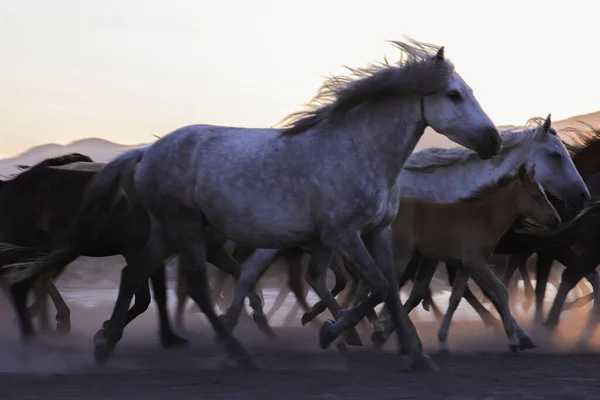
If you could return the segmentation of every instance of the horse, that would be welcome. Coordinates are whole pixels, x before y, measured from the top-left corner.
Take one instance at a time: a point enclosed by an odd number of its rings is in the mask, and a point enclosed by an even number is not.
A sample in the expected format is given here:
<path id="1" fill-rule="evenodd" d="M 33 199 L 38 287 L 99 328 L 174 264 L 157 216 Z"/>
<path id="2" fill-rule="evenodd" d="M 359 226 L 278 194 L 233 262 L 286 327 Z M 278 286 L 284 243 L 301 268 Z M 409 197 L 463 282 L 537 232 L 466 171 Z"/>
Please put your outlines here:
<path id="1" fill-rule="evenodd" d="M 124 269 L 118 298 L 108 326 L 97 333 L 95 340 L 96 354 L 105 355 L 112 351 L 125 325 L 125 313 L 132 296 L 157 266 L 157 261 L 173 253 L 179 254 L 180 262 L 197 283 L 190 285 L 190 295 L 207 316 L 218 336 L 234 346 L 231 355 L 249 356 L 231 334 L 248 291 L 281 247 L 311 246 L 311 268 L 318 277 L 317 294 L 330 304 L 332 299 L 325 285 L 325 272 L 334 250 L 342 256 L 372 289 L 366 301 L 348 310 L 331 310 L 338 320 L 325 322 L 320 331 L 320 344 L 324 349 L 343 332 L 360 321 L 367 311 L 385 299 L 398 329 L 398 342 L 410 352 L 410 366 L 415 369 L 436 369 L 435 365 L 422 351 L 418 334 L 401 304 L 394 284 L 396 280 L 391 247 L 391 224 L 397 211 L 400 192 L 397 182 L 405 162 L 428 126 L 458 143 L 475 150 L 480 158 L 490 158 L 500 152 L 502 140 L 497 130 L 451 62 L 445 58 L 443 47 L 411 41 L 394 43 L 401 52 L 401 60 L 395 65 L 385 63 L 362 69 L 353 69 L 349 77 L 335 77 L 326 81 L 308 110 L 293 114 L 283 120 L 284 128 L 255 129 L 193 124 L 176 130 L 146 147 L 129 151 L 107 164 L 90 185 L 81 211 L 91 204 L 104 204 L 103 214 L 120 193 L 139 198 L 152 217 L 151 235 L 143 252 Z M 205 230 L 209 224 L 236 242 L 259 248 L 244 264 L 234 300 L 223 320 L 216 316 L 207 293 L 204 244 Z M 43 259 L 25 266 L 15 267 L 5 273 L 9 280 L 16 281 L 45 271 Z"/>
<path id="2" fill-rule="evenodd" d="M 0 254 L 2 264 L 17 263 L 47 251 L 62 239 L 62 235 L 67 231 L 86 187 L 103 164 L 93 163 L 89 157 L 76 153 L 48 159 L 29 168 L 12 179 L 2 182 L 0 189 L 0 240 L 3 244 Z M 42 313 L 42 323 L 44 327 L 46 289 L 57 305 L 57 330 L 65 335 L 71 330 L 70 311 L 51 281 L 79 255 L 98 257 L 122 254 L 126 259 L 147 240 L 149 218 L 140 205 L 129 208 L 122 202 L 108 219 L 101 233 L 91 239 L 81 235 L 73 241 L 75 252 L 66 254 L 61 260 L 60 268 L 51 270 L 37 278 L 42 290 L 36 290 L 36 300 Z M 160 340 L 163 347 L 170 348 L 186 344 L 187 340 L 176 335 L 170 327 L 166 305 L 166 290 L 163 265 L 151 277 L 158 306 L 160 322 Z M 33 282 L 29 279 L 10 287 L 20 325 L 22 340 L 27 343 L 36 338 L 26 305 L 27 292 Z M 136 293 L 136 301 L 127 317 L 131 320 L 144 311 L 150 303 L 150 292 L 147 284 Z M 32 312 L 36 309 L 35 303 Z"/>
<path id="3" fill-rule="evenodd" d="M 556 229 L 561 221 L 556 211 L 549 201 L 540 185 L 535 179 L 535 166 L 528 171 L 524 163 L 519 167 L 517 175 L 509 174 L 502 176 L 497 181 L 477 189 L 473 195 L 451 203 L 438 203 L 403 197 L 400 201 L 400 206 L 398 215 L 392 224 L 394 239 L 394 252 L 396 259 L 396 266 L 401 274 L 411 260 L 414 251 L 430 259 L 459 262 L 462 264 L 455 279 L 448 309 L 438 335 L 442 351 L 447 351 L 447 339 L 449 327 L 453 313 L 463 295 L 468 280 L 471 276 L 481 288 L 501 306 L 499 310 L 510 345 L 510 350 L 516 352 L 519 348 L 519 334 L 523 335 L 511 314 L 506 288 L 495 275 L 487 264 L 499 240 L 508 230 L 520 215 L 550 230 Z M 416 306 L 411 295 L 405 305 L 408 313 Z M 417 280 L 413 292 L 421 285 L 429 286 L 429 280 Z"/>

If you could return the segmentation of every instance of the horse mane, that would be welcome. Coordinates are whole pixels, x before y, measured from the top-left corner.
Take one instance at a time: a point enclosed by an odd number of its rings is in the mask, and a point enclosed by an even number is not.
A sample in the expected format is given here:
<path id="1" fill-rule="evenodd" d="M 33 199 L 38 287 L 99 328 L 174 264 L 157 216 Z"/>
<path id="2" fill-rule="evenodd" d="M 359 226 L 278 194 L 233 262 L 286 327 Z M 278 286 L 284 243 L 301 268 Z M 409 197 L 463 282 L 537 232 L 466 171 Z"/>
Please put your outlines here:
<path id="1" fill-rule="evenodd" d="M 390 41 L 393 45 L 401 51 L 400 60 L 394 65 L 390 64 L 387 59 L 380 63 L 372 64 L 363 68 L 352 68 L 345 66 L 351 73 L 347 76 L 332 76 L 325 81 L 315 96 L 306 106 L 306 110 L 293 113 L 282 119 L 277 125 L 285 125 L 280 135 L 291 136 L 303 133 L 312 128 L 323 125 L 339 124 L 350 110 L 362 104 L 375 102 L 391 97 L 405 95 L 426 96 L 435 93 L 447 85 L 448 80 L 454 72 L 454 65 L 447 59 L 436 61 L 435 56 L 440 47 L 435 45 L 423 43 L 408 39 L 409 43 L 398 41 Z"/>
<path id="2" fill-rule="evenodd" d="M 580 129 L 575 127 L 568 127 L 561 129 L 561 134 L 563 134 L 572 142 L 563 141 L 565 147 L 569 153 L 573 156 L 590 147 L 595 145 L 600 144 L 600 128 L 580 120 L 577 120 L 576 122 L 587 127 L 587 130 Z"/>
<path id="3" fill-rule="evenodd" d="M 512 171 L 503 175 L 497 180 L 481 186 L 476 189 L 472 194 L 467 197 L 461 198 L 456 202 L 469 203 L 475 203 L 482 200 L 488 196 L 492 193 L 510 184 L 518 179 L 518 175 Z"/>
<path id="4" fill-rule="evenodd" d="M 424 149 L 411 155 L 405 163 L 403 168 L 407 170 L 420 171 L 443 167 L 464 162 L 472 158 L 477 158 L 477 153 L 472 150 L 460 146 L 449 148 L 443 148 L 435 147 Z M 500 132 L 503 142 L 501 154 L 525 142 L 534 142 L 538 137 L 538 135 L 547 134 L 541 130 L 544 119 L 540 117 L 533 117 L 526 122 L 525 127 L 517 127 L 504 130 Z M 557 135 L 556 130 L 551 127 L 548 133 Z"/>
<path id="5" fill-rule="evenodd" d="M 49 158 L 48 158 L 38 163 L 33 166 L 23 165 L 17 165 L 17 168 L 21 170 L 29 170 L 38 169 L 56 166 L 62 166 L 77 162 L 94 162 L 91 158 L 85 155 L 78 153 L 70 153 L 65 155 Z"/>

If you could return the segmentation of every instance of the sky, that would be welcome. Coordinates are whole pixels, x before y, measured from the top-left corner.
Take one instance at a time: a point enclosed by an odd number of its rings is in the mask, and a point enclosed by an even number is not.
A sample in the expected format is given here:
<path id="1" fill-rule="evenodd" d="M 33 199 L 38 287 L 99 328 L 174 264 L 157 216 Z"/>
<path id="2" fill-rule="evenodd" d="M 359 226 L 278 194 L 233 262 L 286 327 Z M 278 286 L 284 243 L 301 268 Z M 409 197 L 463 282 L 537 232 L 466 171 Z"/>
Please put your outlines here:
<path id="1" fill-rule="evenodd" d="M 0 157 L 12 156 L 34 145 L 46 143 L 66 143 L 86 137 L 99 137 L 125 144 L 145 143 L 185 125 L 196 123 L 256 127 L 273 126 L 285 116 L 301 108 L 315 93 L 326 75 L 344 73 L 344 65 L 356 67 L 398 56 L 398 51 L 386 41 L 409 38 L 445 46 L 445 54 L 474 91 L 477 98 L 496 125 L 522 124 L 531 117 L 552 113 L 554 120 L 600 110 L 599 6 L 588 0 L 552 1 L 514 0 L 488 1 L 316 0 L 290 1 L 246 0 L 232 1 L 168 0 L 104 0 L 95 2 L 76 0 L 0 0 Z"/>

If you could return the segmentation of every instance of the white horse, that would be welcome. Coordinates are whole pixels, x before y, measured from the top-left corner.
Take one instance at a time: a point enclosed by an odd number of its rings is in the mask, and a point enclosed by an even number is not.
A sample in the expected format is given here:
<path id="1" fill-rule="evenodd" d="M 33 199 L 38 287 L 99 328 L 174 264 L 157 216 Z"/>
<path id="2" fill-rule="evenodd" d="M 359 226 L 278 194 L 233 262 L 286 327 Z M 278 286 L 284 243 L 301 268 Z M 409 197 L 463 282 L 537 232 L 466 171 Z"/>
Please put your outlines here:
<path id="1" fill-rule="evenodd" d="M 97 205 L 111 205 L 120 193 L 137 197 L 151 215 L 152 231 L 145 250 L 124 269 L 118 298 L 110 323 L 94 337 L 97 361 L 106 359 L 122 335 L 128 306 L 135 292 L 168 254 L 179 253 L 180 263 L 199 283 L 190 285 L 190 295 L 207 316 L 217 334 L 238 354 L 245 353 L 230 333 L 238 318 L 249 290 L 268 266 L 276 249 L 311 245 L 311 268 L 318 276 L 314 289 L 338 320 L 324 323 L 320 333 L 321 347 L 327 347 L 343 332 L 357 324 L 368 311 L 385 299 L 397 329 L 400 347 L 410 351 L 412 368 L 437 368 L 422 351 L 417 333 L 398 297 L 392 250 L 391 224 L 397 212 L 400 194 L 398 178 L 405 162 L 428 126 L 458 143 L 475 150 L 480 158 L 492 158 L 502 147 L 500 134 L 474 96 L 472 91 L 444 56 L 443 48 L 414 42 L 410 44 L 394 42 L 404 55 L 397 65 L 384 64 L 356 70 L 353 77 L 336 77 L 327 81 L 316 98 L 314 109 L 294 115 L 290 126 L 284 129 L 260 129 L 199 125 L 184 127 L 163 137 L 148 147 L 129 151 L 105 166 L 90 186 L 81 208 L 82 213 L 107 212 Z M 234 300 L 226 315 L 226 324 L 216 317 L 206 290 L 204 231 L 209 224 L 236 242 L 259 248 L 244 264 Z M 372 289 L 368 298 L 356 307 L 342 311 L 326 288 L 326 271 L 334 250 L 343 257 Z M 6 272 L 7 278 L 16 281 L 49 268 L 43 259 Z"/>

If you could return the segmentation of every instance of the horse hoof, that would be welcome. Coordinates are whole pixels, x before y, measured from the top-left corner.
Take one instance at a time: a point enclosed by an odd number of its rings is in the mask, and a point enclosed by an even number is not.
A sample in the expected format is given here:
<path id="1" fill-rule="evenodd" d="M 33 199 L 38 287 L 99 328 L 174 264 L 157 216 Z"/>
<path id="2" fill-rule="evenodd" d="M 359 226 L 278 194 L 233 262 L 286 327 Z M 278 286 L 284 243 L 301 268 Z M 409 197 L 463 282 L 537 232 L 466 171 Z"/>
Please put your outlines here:
<path id="1" fill-rule="evenodd" d="M 441 356 L 446 356 L 450 355 L 450 352 L 448 347 L 441 347 L 439 350 L 438 354 Z"/>
<path id="2" fill-rule="evenodd" d="M 363 343 L 357 331 L 353 328 L 346 330 L 345 341 L 348 345 L 353 346 L 362 347 Z"/>
<path id="3" fill-rule="evenodd" d="M 160 339 L 161 346 L 166 349 L 172 349 L 180 347 L 184 347 L 190 344 L 188 340 L 177 335 L 173 333 L 169 333 L 171 334 L 162 335 Z"/>
<path id="4" fill-rule="evenodd" d="M 259 327 L 259 329 L 269 337 L 272 338 L 276 338 L 276 335 L 269 324 L 264 314 L 258 314 L 254 313 L 252 316 L 254 321 Z"/>
<path id="5" fill-rule="evenodd" d="M 301 322 L 302 326 L 304 326 L 310 322 L 314 319 L 314 316 L 308 313 L 304 313 L 301 318 Z"/>
<path id="6" fill-rule="evenodd" d="M 537 345 L 527 336 L 524 337 L 520 339 L 519 340 L 519 350 L 524 350 L 533 349 L 537 348 Z"/>
<path id="7" fill-rule="evenodd" d="M 259 369 L 258 365 L 254 359 L 237 339 L 231 337 L 225 341 L 225 345 L 229 358 L 236 362 L 241 368 L 248 369 Z"/>
<path id="8" fill-rule="evenodd" d="M 97 364 L 101 365 L 105 363 L 110 357 L 114 349 L 114 344 L 110 344 L 107 339 L 104 335 L 104 330 L 99 330 L 95 335 L 93 340 L 94 344 L 94 357 Z"/>
<path id="9" fill-rule="evenodd" d="M 328 348 L 330 345 L 338 336 L 335 331 L 335 326 L 334 321 L 330 320 L 326 320 L 320 329 L 319 334 L 319 343 L 321 348 L 324 349 Z"/>
<path id="10" fill-rule="evenodd" d="M 519 351 L 519 345 L 517 344 L 510 344 L 509 347 L 511 353 L 517 354 Z"/>
<path id="11" fill-rule="evenodd" d="M 421 352 L 415 352 L 412 358 L 410 365 L 410 370 L 418 372 L 435 372 L 439 371 L 439 367 L 437 365 L 430 357 L 425 354 Z"/>
<path id="12" fill-rule="evenodd" d="M 58 333 L 64 336 L 68 335 L 71 331 L 71 324 L 70 320 L 62 320 L 57 322 L 57 324 L 56 329 Z"/>
<path id="13" fill-rule="evenodd" d="M 379 347 L 382 347 L 386 342 L 388 338 L 384 331 L 382 330 L 377 330 L 373 332 L 371 336 L 371 340 L 373 344 Z"/>

